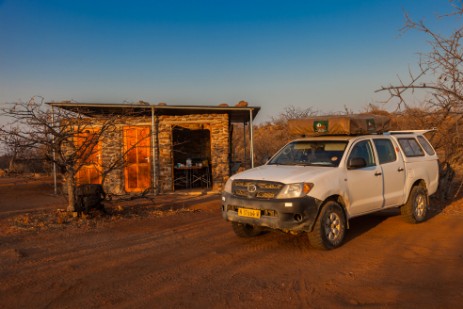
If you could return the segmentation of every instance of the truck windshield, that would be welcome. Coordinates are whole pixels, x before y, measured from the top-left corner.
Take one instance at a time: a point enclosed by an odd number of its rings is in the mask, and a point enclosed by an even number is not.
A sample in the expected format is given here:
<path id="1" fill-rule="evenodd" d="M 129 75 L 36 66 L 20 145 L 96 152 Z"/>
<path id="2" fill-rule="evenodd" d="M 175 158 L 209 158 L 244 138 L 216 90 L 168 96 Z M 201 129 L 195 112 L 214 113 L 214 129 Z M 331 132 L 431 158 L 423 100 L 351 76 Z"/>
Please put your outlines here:
<path id="1" fill-rule="evenodd" d="M 280 165 L 302 165 L 304 166 L 309 165 L 337 167 L 341 159 L 346 148 L 347 142 L 341 141 L 297 141 L 290 143 L 280 150 L 267 164 Z"/>

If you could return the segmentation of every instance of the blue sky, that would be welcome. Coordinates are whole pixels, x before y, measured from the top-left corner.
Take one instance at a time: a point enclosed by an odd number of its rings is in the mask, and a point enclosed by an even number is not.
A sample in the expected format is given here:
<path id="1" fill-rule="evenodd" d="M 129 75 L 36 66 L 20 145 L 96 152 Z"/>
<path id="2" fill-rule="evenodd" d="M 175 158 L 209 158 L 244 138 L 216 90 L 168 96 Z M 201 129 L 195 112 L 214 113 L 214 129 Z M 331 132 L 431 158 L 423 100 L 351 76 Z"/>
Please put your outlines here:
<path id="1" fill-rule="evenodd" d="M 0 103 L 24 101 L 35 95 L 43 96 L 46 101 L 74 100 L 80 102 L 115 103 L 145 101 L 152 103 L 164 102 L 174 105 L 217 105 L 223 102 L 233 105 L 242 99 L 262 108 L 257 121 L 266 121 L 290 105 L 302 108 L 310 107 L 323 113 L 343 111 L 345 106 L 356 112 L 363 110 L 368 103 L 374 103 L 385 98 L 373 92 L 379 87 L 397 81 L 397 75 L 406 76 L 409 66 L 414 67 L 418 59 L 416 52 L 428 50 L 423 34 L 409 32 L 401 36 L 399 30 L 404 24 L 404 10 L 416 19 L 424 19 L 433 26 L 436 15 L 449 12 L 451 8 L 447 1 L 441 0 L 280 1 L 266 0 L 205 1 L 91 0 L 0 0 Z M 454 25 L 437 25 L 444 32 Z"/>

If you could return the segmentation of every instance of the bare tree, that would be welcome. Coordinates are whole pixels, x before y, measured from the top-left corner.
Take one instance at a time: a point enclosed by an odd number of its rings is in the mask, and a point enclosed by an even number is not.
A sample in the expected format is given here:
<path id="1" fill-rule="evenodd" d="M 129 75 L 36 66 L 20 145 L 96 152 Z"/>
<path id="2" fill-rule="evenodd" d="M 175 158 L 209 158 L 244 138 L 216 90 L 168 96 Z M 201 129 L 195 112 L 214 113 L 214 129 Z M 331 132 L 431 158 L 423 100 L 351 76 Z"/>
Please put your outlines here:
<path id="1" fill-rule="evenodd" d="M 274 117 L 272 118 L 272 122 L 275 123 L 280 123 L 285 122 L 290 119 L 301 119 L 310 117 L 315 116 L 319 113 L 318 112 L 313 110 L 312 107 L 303 108 L 292 106 L 294 105 L 290 105 L 285 107 L 284 107 L 283 111 L 276 118 Z"/>
<path id="2" fill-rule="evenodd" d="M 399 78 L 398 83 L 380 87 L 377 92 L 387 92 L 389 96 L 388 102 L 396 102 L 399 111 L 404 110 L 403 114 L 407 120 L 413 119 L 414 128 L 428 128 L 435 127 L 439 130 L 432 138 L 432 142 L 441 150 L 445 161 L 454 164 L 461 163 L 462 158 L 460 154 L 463 149 L 463 140 L 461 136 L 461 123 L 463 116 L 463 26 L 461 22 L 463 11 L 463 1 L 449 1 L 453 11 L 448 14 L 438 17 L 441 22 L 450 21 L 455 21 L 459 26 L 448 34 L 442 34 L 432 29 L 422 20 L 416 21 L 405 15 L 405 25 L 402 31 L 417 31 L 425 34 L 428 38 L 428 42 L 431 48 L 429 52 L 420 53 L 420 59 L 416 73 L 409 69 L 409 75 L 407 79 Z M 410 103 L 410 99 L 416 99 L 417 94 L 425 102 L 418 108 Z"/>
<path id="3" fill-rule="evenodd" d="M 125 164 L 125 155 L 131 148 L 121 151 L 121 156 L 113 158 L 103 164 L 99 164 L 100 158 L 98 159 L 100 143 L 103 137 L 119 130 L 117 123 L 123 123 L 123 119 L 136 114 L 128 110 L 123 116 L 115 114 L 106 115 L 96 118 L 86 113 L 80 113 L 78 109 L 73 111 L 51 107 L 44 103 L 43 97 L 34 97 L 27 102 L 17 102 L 1 110 L 1 114 L 11 118 L 12 122 L 8 125 L 0 127 L 0 133 L 4 141 L 12 141 L 12 145 L 19 149 L 29 148 L 45 150 L 43 160 L 55 164 L 64 176 L 67 187 L 68 205 L 68 211 L 75 211 L 75 192 L 78 174 L 82 169 L 93 166 L 103 181 L 109 172 Z"/>
<path id="4" fill-rule="evenodd" d="M 8 157 L 8 173 L 14 173 L 18 172 L 17 160 L 21 157 L 23 157 L 27 150 L 29 150 L 34 147 L 31 143 L 17 135 L 20 129 L 17 127 L 11 127 L 11 134 L 0 134 L 0 142 L 4 144 Z"/>

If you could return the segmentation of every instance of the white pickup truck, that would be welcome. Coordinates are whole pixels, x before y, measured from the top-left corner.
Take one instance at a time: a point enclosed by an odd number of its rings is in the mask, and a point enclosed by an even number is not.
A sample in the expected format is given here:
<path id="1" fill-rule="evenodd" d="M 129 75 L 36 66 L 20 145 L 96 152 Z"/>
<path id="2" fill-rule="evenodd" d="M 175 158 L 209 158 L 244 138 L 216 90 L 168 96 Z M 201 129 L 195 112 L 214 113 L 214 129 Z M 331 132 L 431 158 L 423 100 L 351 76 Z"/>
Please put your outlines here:
<path id="1" fill-rule="evenodd" d="M 298 139 L 287 144 L 264 165 L 232 176 L 226 183 L 222 195 L 222 215 L 225 220 L 230 221 L 236 234 L 241 237 L 257 236 L 267 229 L 274 229 L 289 232 L 307 232 L 311 246 L 321 249 L 332 249 L 341 245 L 351 218 L 399 206 L 403 217 L 411 223 L 418 223 L 426 220 L 428 212 L 429 196 L 435 193 L 438 187 L 439 175 L 438 158 L 435 151 L 424 135 L 425 131 L 394 131 L 381 134 L 353 136 L 322 136 Z"/>

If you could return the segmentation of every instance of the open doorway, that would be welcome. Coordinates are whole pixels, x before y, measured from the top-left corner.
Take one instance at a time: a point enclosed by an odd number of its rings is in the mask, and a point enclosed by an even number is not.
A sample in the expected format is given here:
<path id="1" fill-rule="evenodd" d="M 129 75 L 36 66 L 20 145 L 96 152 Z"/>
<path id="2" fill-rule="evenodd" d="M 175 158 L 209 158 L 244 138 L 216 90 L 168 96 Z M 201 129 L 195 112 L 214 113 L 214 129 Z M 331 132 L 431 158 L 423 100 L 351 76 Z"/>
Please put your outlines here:
<path id="1" fill-rule="evenodd" d="M 175 190 L 181 189 L 208 188 L 211 186 L 211 172 L 210 168 L 211 150 L 211 139 L 210 130 L 206 129 L 205 130 L 202 125 L 197 127 L 189 126 L 188 127 L 178 126 L 173 127 L 172 131 L 173 151 L 174 173 L 173 177 L 174 181 L 173 185 Z"/>

